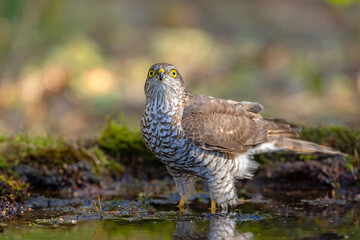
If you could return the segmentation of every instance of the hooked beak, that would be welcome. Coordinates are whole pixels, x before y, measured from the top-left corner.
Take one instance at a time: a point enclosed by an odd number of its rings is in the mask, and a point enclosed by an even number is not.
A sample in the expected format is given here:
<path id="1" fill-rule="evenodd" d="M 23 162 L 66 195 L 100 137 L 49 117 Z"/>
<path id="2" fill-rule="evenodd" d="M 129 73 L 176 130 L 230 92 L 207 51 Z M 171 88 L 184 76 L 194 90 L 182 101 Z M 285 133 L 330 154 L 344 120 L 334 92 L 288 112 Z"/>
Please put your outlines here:
<path id="1" fill-rule="evenodd" d="M 160 69 L 158 72 L 159 76 L 159 80 L 161 81 L 166 77 L 164 69 Z"/>

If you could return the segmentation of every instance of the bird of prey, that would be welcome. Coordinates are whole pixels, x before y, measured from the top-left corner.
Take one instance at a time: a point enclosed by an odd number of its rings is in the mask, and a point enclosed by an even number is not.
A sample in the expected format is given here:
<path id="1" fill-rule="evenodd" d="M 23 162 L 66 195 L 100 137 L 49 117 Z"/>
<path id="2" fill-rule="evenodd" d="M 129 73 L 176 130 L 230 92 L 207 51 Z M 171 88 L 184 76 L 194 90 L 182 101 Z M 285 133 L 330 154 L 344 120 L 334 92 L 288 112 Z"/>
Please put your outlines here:
<path id="1" fill-rule="evenodd" d="M 224 209 L 237 204 L 237 196 L 234 184 L 235 179 L 251 178 L 258 164 L 252 160 L 252 155 L 277 151 L 288 151 L 303 154 L 317 154 L 344 155 L 333 149 L 310 142 L 296 139 L 298 127 L 283 120 L 262 117 L 259 113 L 264 109 L 259 103 L 253 102 L 227 100 L 193 94 L 185 89 L 185 85 L 181 73 L 174 65 L 166 63 L 157 63 L 150 67 L 144 88 L 146 97 L 145 108 L 141 122 L 141 136 L 146 145 L 166 166 L 168 171 L 173 177 L 181 198 L 179 205 L 181 211 L 195 180 L 199 178 L 207 180 L 211 199 L 211 212 L 215 212 L 216 205 Z"/>

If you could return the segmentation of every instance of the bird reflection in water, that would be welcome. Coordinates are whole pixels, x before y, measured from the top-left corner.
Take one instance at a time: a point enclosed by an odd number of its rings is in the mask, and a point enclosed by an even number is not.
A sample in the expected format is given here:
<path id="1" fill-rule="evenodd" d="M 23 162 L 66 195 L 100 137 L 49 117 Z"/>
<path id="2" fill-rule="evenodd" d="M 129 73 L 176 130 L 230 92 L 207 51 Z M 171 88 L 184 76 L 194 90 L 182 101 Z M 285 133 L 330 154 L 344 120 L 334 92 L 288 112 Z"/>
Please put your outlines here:
<path id="1" fill-rule="evenodd" d="M 177 223 L 174 235 L 172 239 L 177 240 L 184 239 L 207 239 L 211 240 L 220 239 L 228 239 L 249 240 L 253 239 L 253 233 L 249 232 L 244 233 L 240 233 L 236 231 L 236 219 L 230 215 L 226 214 L 219 214 L 210 216 L 210 227 L 209 232 L 201 231 L 197 230 L 196 225 L 196 221 L 186 220 L 179 220 Z"/>

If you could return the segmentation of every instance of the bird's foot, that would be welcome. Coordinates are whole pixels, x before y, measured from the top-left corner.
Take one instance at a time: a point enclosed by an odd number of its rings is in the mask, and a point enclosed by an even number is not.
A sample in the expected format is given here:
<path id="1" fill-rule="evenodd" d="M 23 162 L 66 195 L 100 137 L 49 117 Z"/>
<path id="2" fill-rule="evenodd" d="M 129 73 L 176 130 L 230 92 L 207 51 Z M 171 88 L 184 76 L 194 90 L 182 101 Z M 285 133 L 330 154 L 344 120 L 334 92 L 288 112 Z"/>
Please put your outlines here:
<path id="1" fill-rule="evenodd" d="M 211 201 L 211 213 L 214 213 L 212 214 L 216 213 L 216 202 L 215 201 Z"/>
<path id="2" fill-rule="evenodd" d="M 185 203 L 186 199 L 186 195 L 183 196 L 182 195 L 178 206 L 180 210 L 181 213 L 184 213 L 184 207 L 183 207 Z"/>

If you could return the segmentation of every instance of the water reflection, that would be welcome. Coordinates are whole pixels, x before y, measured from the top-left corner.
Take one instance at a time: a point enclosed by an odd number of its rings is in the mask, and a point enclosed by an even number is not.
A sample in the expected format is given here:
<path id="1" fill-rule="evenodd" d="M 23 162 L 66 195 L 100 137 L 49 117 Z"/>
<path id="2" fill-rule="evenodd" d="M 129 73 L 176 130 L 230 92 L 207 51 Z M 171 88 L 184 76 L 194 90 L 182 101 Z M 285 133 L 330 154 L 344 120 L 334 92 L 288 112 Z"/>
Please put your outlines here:
<path id="1" fill-rule="evenodd" d="M 17 222 L 7 223 L 0 228 L 0 239 L 16 240 L 21 239 L 49 239 L 60 240 L 69 239 L 104 240 L 127 239 L 135 240 L 154 239 L 287 239 L 310 240 L 359 239 L 360 233 L 360 202 L 336 201 L 331 200 L 325 201 L 312 200 L 289 204 L 283 204 L 267 202 L 263 203 L 246 203 L 241 206 L 241 212 L 211 214 L 205 213 L 200 209 L 189 209 L 184 215 L 170 211 L 157 211 L 152 215 L 144 217 L 144 211 L 140 214 L 117 215 L 118 212 L 106 212 L 104 221 L 93 221 L 99 217 L 92 212 L 88 214 L 82 209 L 77 212 L 68 212 L 59 216 L 59 211 L 43 211 L 35 210 L 23 215 Z"/>
<path id="2" fill-rule="evenodd" d="M 101 232 L 103 221 L 103 219 L 99 220 L 99 221 L 94 234 L 92 240 L 94 240 L 98 232 L 98 228 L 99 230 L 99 232 L 98 239 L 101 240 Z"/>
<path id="3" fill-rule="evenodd" d="M 175 240 L 186 239 L 235 239 L 248 240 L 253 239 L 253 233 L 249 232 L 244 233 L 240 233 L 235 230 L 236 224 L 236 218 L 230 215 L 220 214 L 222 215 L 213 215 L 209 217 L 210 223 L 210 227 L 209 231 L 199 230 L 196 226 L 196 222 L 188 220 L 182 220 L 180 219 L 177 223 L 173 238 L 171 238 Z"/>

